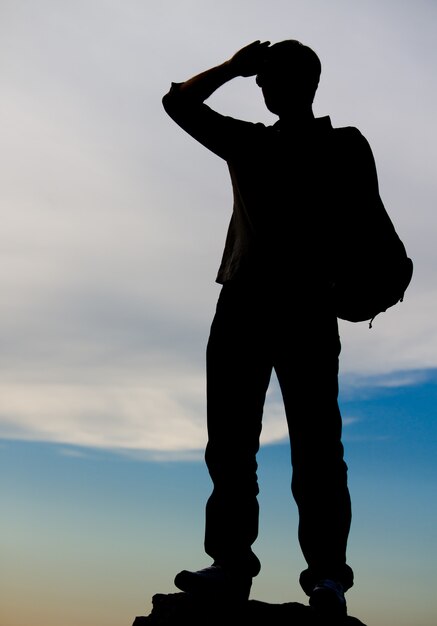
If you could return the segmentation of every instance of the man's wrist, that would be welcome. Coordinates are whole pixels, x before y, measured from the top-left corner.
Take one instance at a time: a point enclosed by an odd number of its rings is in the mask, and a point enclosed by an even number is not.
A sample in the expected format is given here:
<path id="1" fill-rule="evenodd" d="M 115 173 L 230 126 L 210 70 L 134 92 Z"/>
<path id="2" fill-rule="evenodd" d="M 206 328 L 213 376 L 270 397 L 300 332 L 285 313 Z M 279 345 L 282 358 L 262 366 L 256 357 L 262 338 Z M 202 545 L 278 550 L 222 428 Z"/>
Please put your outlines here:
<path id="1" fill-rule="evenodd" d="M 230 59 L 226 61 L 220 66 L 223 68 L 224 75 L 230 80 L 237 77 L 241 76 L 241 75 L 235 63 L 233 63 L 232 59 Z"/>

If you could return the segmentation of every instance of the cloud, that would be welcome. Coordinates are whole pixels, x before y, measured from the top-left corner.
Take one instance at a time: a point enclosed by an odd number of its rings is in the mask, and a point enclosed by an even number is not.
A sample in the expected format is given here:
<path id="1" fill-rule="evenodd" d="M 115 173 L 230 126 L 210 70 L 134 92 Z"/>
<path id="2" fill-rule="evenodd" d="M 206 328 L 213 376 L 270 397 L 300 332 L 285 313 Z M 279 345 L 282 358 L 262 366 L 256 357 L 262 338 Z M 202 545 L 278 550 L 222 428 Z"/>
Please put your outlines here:
<path id="1" fill-rule="evenodd" d="M 344 376 L 344 382 L 349 389 L 356 388 L 358 389 L 366 387 L 374 390 L 384 388 L 388 389 L 393 388 L 408 387 L 422 385 L 435 379 L 435 370 L 416 370 L 412 371 L 397 371 L 379 375 L 361 376 L 354 374 Z"/>
<path id="2" fill-rule="evenodd" d="M 2 413 L 0 424 L 0 436 L 4 438 L 44 440 L 49 442 L 68 443 L 79 446 L 175 451 L 192 448 L 203 448 L 205 441 L 205 428 L 203 420 L 196 419 L 196 410 L 188 412 L 188 408 L 201 392 L 201 388 L 192 380 L 178 378 L 178 384 L 184 388 L 160 389 L 152 384 L 141 386 L 96 385 L 89 387 L 78 385 L 25 385 L 25 395 L 22 387 L 11 385 L 1 387 Z M 184 403 L 184 396 L 189 398 Z"/>
<path id="3" fill-rule="evenodd" d="M 142 451 L 151 458 L 174 458 L 191 458 L 206 446 L 204 378 L 181 374 L 179 370 L 143 384 L 49 384 L 0 384 L 1 413 L 0 418 L 0 438 L 7 439 L 44 441 L 84 447 L 104 448 L 118 450 L 141 456 Z M 265 444 L 279 442 L 288 436 L 283 408 L 278 404 L 268 402 L 261 441 Z"/>
<path id="4" fill-rule="evenodd" d="M 347 427 L 360 421 L 361 421 L 361 419 L 357 417 L 349 416 L 344 416 L 343 415 L 342 420 L 343 427 Z"/>

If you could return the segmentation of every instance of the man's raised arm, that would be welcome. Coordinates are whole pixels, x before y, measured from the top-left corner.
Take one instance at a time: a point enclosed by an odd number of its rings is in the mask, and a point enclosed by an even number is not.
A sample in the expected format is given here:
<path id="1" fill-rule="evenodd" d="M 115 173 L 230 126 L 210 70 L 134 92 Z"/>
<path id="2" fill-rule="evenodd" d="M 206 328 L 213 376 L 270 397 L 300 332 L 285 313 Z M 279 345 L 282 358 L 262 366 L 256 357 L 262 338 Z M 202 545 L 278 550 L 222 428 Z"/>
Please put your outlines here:
<path id="1" fill-rule="evenodd" d="M 207 148 L 222 158 L 226 160 L 238 144 L 244 143 L 245 134 L 250 123 L 222 115 L 208 107 L 204 102 L 213 92 L 230 80 L 238 76 L 252 76 L 257 74 L 265 58 L 266 50 L 271 43 L 256 41 L 243 48 L 222 64 L 205 71 L 181 83 L 172 83 L 171 89 L 163 98 L 163 106 L 168 115 L 185 131 Z"/>
<path id="2" fill-rule="evenodd" d="M 173 97 L 178 97 L 199 103 L 204 101 L 209 97 L 220 87 L 229 81 L 236 77 L 241 76 L 245 77 L 255 75 L 258 71 L 262 62 L 265 57 L 265 52 L 271 42 L 264 42 L 262 43 L 258 40 L 246 46 L 233 55 L 230 59 L 219 65 L 205 71 L 193 77 L 182 83 L 172 83 L 172 87 L 168 93 L 163 97 L 163 104 L 166 111 L 169 100 Z"/>

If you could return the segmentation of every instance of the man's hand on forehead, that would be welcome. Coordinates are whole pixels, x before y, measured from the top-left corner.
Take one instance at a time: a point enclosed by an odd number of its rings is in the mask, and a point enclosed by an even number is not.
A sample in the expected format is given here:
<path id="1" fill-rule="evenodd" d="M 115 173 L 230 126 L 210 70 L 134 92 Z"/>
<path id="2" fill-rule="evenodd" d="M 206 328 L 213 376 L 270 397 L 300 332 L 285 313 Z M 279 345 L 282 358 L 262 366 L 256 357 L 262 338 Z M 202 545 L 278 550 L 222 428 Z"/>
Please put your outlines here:
<path id="1" fill-rule="evenodd" d="M 247 77 L 257 75 L 266 59 L 268 49 L 270 45 L 270 41 L 262 42 L 258 40 L 246 46 L 241 49 L 232 56 L 229 62 L 236 75 Z"/>

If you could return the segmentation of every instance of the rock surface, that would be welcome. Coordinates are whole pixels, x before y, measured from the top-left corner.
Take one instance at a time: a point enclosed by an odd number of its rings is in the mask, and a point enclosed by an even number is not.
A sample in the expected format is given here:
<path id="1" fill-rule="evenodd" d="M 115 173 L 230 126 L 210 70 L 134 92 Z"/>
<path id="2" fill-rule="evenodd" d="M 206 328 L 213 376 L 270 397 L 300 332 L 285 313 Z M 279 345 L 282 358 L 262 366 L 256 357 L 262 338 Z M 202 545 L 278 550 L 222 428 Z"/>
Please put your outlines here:
<path id="1" fill-rule="evenodd" d="M 349 616 L 341 619 L 323 618 L 310 607 L 296 602 L 277 604 L 268 603 L 256 600 L 250 600 L 242 606 L 237 606 L 227 603 L 225 597 L 221 602 L 213 601 L 200 601 L 185 593 L 174 593 L 172 594 L 155 594 L 152 599 L 152 610 L 149 616 L 137 616 L 132 626 L 217 626 L 237 624 L 243 626 L 365 626 L 359 619 Z"/>

